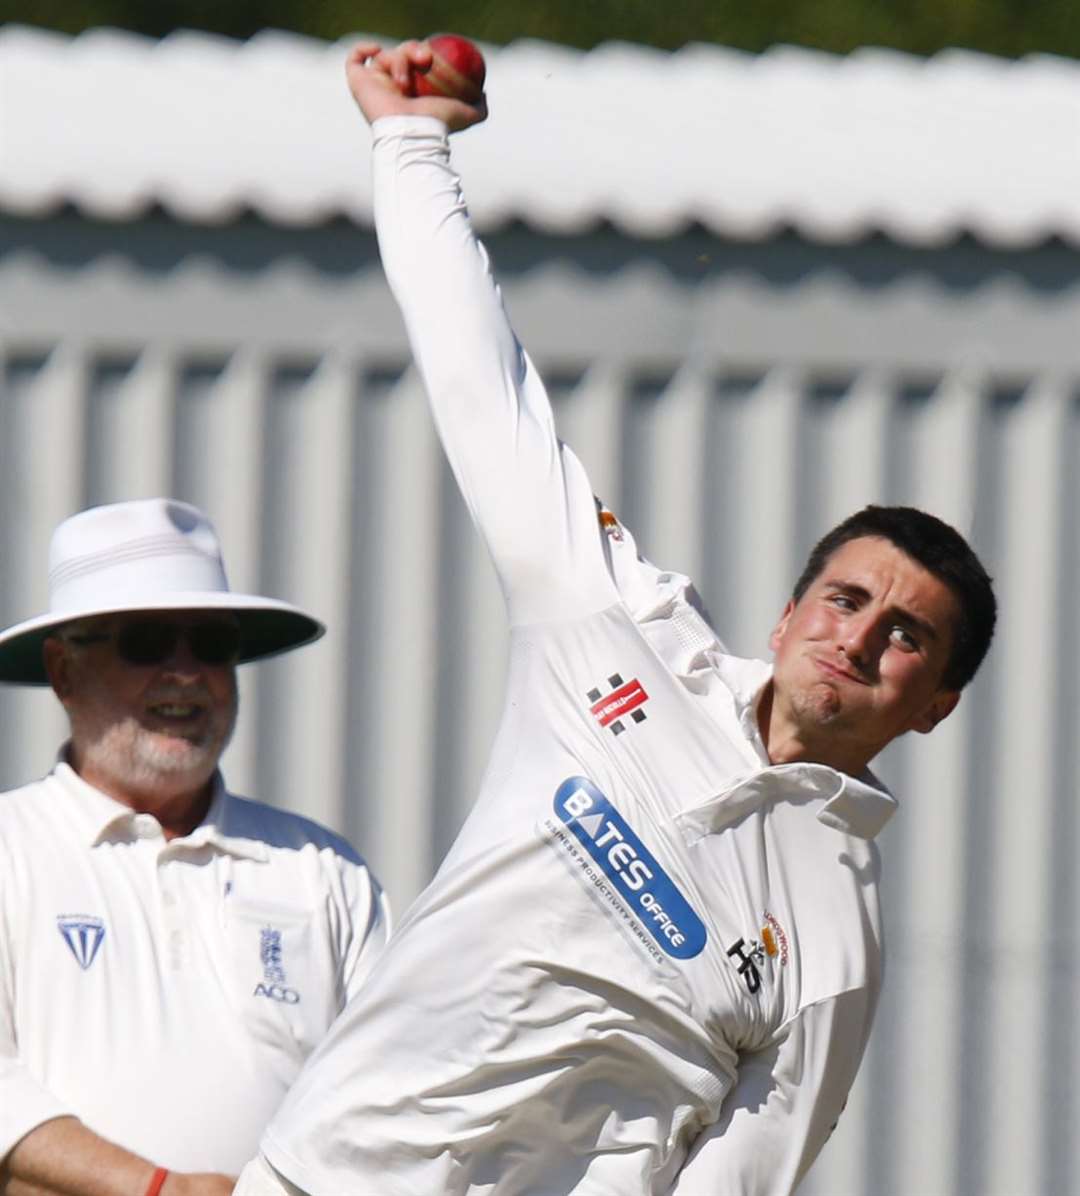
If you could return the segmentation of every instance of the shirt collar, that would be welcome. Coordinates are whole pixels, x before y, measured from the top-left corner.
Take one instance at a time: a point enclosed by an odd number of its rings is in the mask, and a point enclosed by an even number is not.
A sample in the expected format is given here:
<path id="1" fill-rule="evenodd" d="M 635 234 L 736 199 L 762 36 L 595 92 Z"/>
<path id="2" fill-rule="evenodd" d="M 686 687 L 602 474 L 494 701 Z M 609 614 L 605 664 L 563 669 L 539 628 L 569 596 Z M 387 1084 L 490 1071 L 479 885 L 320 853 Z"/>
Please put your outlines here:
<path id="1" fill-rule="evenodd" d="M 68 745 L 64 746 L 52 777 L 66 795 L 74 799 L 72 815 L 84 824 L 88 844 L 93 847 L 113 838 L 131 839 L 136 837 L 135 820 L 138 816 L 135 811 L 87 783 L 74 771 L 69 762 Z M 202 822 L 187 835 L 170 841 L 169 846 L 199 847 L 209 845 L 235 857 L 264 861 L 269 858 L 266 844 L 236 832 L 237 800 L 226 789 L 220 772 L 216 772 L 213 779 L 213 795 L 206 815 Z"/>
<path id="2" fill-rule="evenodd" d="M 827 765 L 807 762 L 781 765 L 771 764 L 764 746 L 757 718 L 757 704 L 763 688 L 772 678 L 773 667 L 765 661 L 744 659 L 718 653 L 713 656 L 713 667 L 731 693 L 740 728 L 763 766 L 763 772 L 783 781 L 784 786 L 825 797 L 825 803 L 816 816 L 823 824 L 862 839 L 874 839 L 896 811 L 897 801 L 871 770 L 867 769 L 856 778 Z M 759 805 L 764 795 L 758 785 L 747 788 L 745 783 L 738 788 L 747 790 L 736 804 L 742 812 L 750 800 Z"/>
<path id="3" fill-rule="evenodd" d="M 129 834 L 134 837 L 133 823 L 135 812 L 84 781 L 69 764 L 69 745 L 65 745 L 50 778 L 70 801 L 69 819 L 82 824 L 88 845 L 96 846 L 115 834 Z"/>
<path id="4" fill-rule="evenodd" d="M 217 772 L 213 778 L 214 791 L 210 806 L 204 819 L 190 834 L 173 842 L 196 847 L 206 845 L 211 845 L 228 854 L 238 857 L 263 862 L 270 858 L 265 842 L 237 833 L 238 800 L 226 790 L 221 773 Z"/>

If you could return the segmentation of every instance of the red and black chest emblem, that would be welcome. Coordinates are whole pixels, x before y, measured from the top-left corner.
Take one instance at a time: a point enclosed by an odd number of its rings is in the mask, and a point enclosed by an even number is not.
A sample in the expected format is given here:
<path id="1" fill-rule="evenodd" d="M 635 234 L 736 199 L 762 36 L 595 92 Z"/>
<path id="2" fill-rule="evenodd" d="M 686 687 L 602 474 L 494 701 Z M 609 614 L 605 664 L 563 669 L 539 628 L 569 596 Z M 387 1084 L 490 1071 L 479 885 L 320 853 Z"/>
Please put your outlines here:
<path id="1" fill-rule="evenodd" d="M 612 691 L 605 696 L 599 688 L 590 689 L 586 695 L 591 703 L 590 711 L 602 728 L 609 728 L 616 737 L 628 728 L 624 720 L 628 715 L 637 725 L 646 721 L 646 714 L 643 708 L 649 697 L 638 679 L 625 682 L 620 674 L 616 673 L 607 678 Z"/>

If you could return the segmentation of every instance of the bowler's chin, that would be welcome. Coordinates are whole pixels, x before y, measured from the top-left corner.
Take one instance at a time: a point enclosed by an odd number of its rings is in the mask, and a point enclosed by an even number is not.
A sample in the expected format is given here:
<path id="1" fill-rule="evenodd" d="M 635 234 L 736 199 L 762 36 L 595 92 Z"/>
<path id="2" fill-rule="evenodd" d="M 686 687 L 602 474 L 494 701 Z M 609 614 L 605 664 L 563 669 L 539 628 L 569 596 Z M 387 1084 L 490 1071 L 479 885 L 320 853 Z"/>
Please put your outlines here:
<path id="1" fill-rule="evenodd" d="M 837 688 L 830 683 L 822 682 L 794 694 L 791 701 L 791 707 L 798 721 L 804 725 L 826 726 L 836 721 L 843 714 L 843 706 Z"/>

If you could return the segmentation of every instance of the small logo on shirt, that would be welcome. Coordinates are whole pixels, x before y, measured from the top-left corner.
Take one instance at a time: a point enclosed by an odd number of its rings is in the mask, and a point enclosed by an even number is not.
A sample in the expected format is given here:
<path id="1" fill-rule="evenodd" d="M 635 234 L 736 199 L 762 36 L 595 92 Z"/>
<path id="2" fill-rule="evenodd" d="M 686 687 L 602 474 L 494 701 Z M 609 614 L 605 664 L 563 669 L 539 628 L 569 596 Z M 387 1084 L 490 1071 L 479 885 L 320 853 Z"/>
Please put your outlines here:
<path id="1" fill-rule="evenodd" d="M 748 944 L 741 936 L 726 952 L 727 956 L 737 961 L 738 971 L 752 996 L 760 991 L 762 977 L 760 969 L 764 964 L 766 952 L 761 943 L 755 940 Z"/>
<path id="2" fill-rule="evenodd" d="M 68 947 L 82 970 L 89 970 L 105 938 L 105 926 L 103 920 L 95 916 L 82 914 L 74 915 L 58 915 L 57 926 Z"/>
<path id="3" fill-rule="evenodd" d="M 782 966 L 787 964 L 789 957 L 789 945 L 787 935 L 777 919 L 767 909 L 762 912 L 763 924 L 758 932 L 760 937 L 749 942 L 740 937 L 725 953 L 737 963 L 739 973 L 751 994 L 756 994 L 760 990 L 766 961 L 771 960 Z"/>
<path id="4" fill-rule="evenodd" d="M 280 1002 L 294 1005 L 300 1002 L 300 995 L 295 989 L 288 987 L 283 958 L 282 932 L 275 927 L 267 926 L 260 929 L 260 958 L 263 969 L 263 980 L 256 987 L 252 996 L 263 997 Z"/>
<path id="5" fill-rule="evenodd" d="M 598 513 L 599 522 L 602 530 L 613 541 L 622 542 L 624 538 L 623 530 L 617 518 L 611 511 L 604 507 L 600 507 Z"/>
<path id="6" fill-rule="evenodd" d="M 703 950 L 707 936 L 705 926 L 659 863 L 615 807 L 597 787 L 584 777 L 571 777 L 560 785 L 554 797 L 554 809 L 561 819 L 665 953 L 677 959 L 691 959 Z"/>
<path id="7" fill-rule="evenodd" d="M 586 695 L 591 703 L 590 711 L 602 728 L 609 728 L 616 737 L 627 729 L 624 720 L 627 715 L 638 725 L 646 720 L 646 713 L 642 708 L 649 697 L 638 679 L 625 682 L 619 673 L 614 673 L 607 680 L 613 691 L 604 697 L 599 688 L 590 689 Z"/>
<path id="8" fill-rule="evenodd" d="M 786 965 L 789 958 L 789 947 L 787 935 L 778 921 L 769 911 L 765 910 L 762 915 L 765 923 L 760 929 L 761 943 L 767 956 L 771 959 L 777 960 L 781 966 Z"/>

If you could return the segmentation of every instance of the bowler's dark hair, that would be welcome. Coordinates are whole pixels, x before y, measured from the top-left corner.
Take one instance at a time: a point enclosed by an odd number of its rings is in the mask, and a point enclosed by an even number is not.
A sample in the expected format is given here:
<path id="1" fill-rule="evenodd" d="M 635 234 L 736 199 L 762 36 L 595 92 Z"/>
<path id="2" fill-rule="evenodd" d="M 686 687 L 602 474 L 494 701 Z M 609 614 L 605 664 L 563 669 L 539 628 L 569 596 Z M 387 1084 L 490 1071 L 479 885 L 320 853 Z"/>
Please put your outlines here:
<path id="1" fill-rule="evenodd" d="M 885 538 L 948 586 L 956 597 L 959 611 L 951 657 L 942 680 L 943 688 L 959 691 L 974 676 L 990 645 L 996 620 L 996 604 L 991 579 L 964 537 L 937 517 L 911 507 L 869 505 L 846 519 L 826 534 L 813 548 L 793 591 L 793 599 L 798 602 L 812 583 L 823 571 L 829 558 L 845 543 L 863 537 Z"/>

